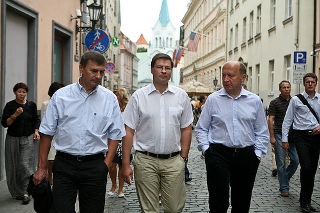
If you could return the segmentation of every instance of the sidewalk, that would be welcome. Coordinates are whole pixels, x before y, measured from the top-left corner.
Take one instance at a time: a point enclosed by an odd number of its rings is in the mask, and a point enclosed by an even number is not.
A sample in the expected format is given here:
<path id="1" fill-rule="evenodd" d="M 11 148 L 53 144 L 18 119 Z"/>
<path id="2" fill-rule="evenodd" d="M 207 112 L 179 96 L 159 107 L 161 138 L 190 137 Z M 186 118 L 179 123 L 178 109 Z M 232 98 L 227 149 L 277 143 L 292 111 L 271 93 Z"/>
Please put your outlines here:
<path id="1" fill-rule="evenodd" d="M 271 149 L 270 147 L 267 155 L 263 157 L 258 171 L 253 192 L 250 212 L 273 212 L 277 213 L 282 212 L 292 213 L 301 212 L 299 205 L 299 196 L 300 186 L 299 179 L 300 167 L 291 180 L 290 184 L 291 188 L 289 197 L 281 197 L 278 191 L 278 182 L 277 177 L 271 177 Z M 204 159 L 200 159 L 200 152 L 198 152 L 196 147 L 197 143 L 193 135 L 192 146 L 190 151 L 188 167 L 190 171 L 193 180 L 186 184 L 187 194 L 187 198 L 184 210 L 183 212 L 195 213 L 209 212 L 208 203 L 208 195 L 206 183 L 206 173 Z M 134 184 L 125 187 L 125 198 L 111 197 L 106 196 L 105 213 L 135 213 L 140 212 Z M 0 181 L 0 212 L 4 212 L 9 213 L 13 212 L 18 213 L 33 213 L 33 200 L 27 205 L 22 205 L 21 202 L 11 198 L 5 181 Z M 316 175 L 312 204 L 320 212 L 320 176 L 318 171 Z M 111 182 L 109 178 L 107 186 L 107 193 L 111 186 Z M 229 208 L 228 212 L 231 212 Z"/>

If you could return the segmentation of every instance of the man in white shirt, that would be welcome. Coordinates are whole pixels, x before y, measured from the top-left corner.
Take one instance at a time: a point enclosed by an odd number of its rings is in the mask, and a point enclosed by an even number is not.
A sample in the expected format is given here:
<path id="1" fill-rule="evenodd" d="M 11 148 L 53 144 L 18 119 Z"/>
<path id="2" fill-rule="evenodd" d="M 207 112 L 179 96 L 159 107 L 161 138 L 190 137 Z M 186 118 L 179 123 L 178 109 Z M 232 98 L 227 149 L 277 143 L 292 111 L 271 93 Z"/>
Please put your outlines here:
<path id="1" fill-rule="evenodd" d="M 256 174 L 262 154 L 266 154 L 269 140 L 269 134 L 265 114 L 261 100 L 258 96 L 246 90 L 242 87 L 242 83 L 246 78 L 246 69 L 245 65 L 237 61 L 230 61 L 223 65 L 222 72 L 222 76 L 223 88 L 209 96 L 200 117 L 195 129 L 196 137 L 198 141 L 198 149 L 204 153 L 207 173 L 207 180 L 209 195 L 209 204 L 210 212 L 227 212 L 229 205 L 229 189 L 231 185 L 231 200 L 232 212 L 238 212 L 242 213 L 249 212 L 252 192 Z"/>
<path id="2" fill-rule="evenodd" d="M 171 77 L 173 65 L 172 59 L 167 54 L 159 53 L 154 56 L 151 62 L 151 72 L 153 75 L 153 83 L 136 91 L 131 97 L 123 115 L 126 128 L 126 132 L 127 136 L 123 138 L 123 150 L 122 173 L 126 182 L 130 184 L 132 177 L 132 170 L 130 166 L 130 153 L 132 145 L 136 151 L 134 162 L 135 185 L 142 212 L 159 212 L 159 193 L 161 193 L 163 207 L 165 212 L 182 212 L 185 204 L 186 197 L 184 175 L 185 163 L 187 162 L 191 141 L 193 115 L 189 98 L 185 91 L 177 87 L 167 84 Z M 133 139 L 134 133 L 136 137 L 133 144 Z"/>
<path id="3" fill-rule="evenodd" d="M 293 139 L 298 155 L 301 168 L 300 173 L 300 178 L 301 188 L 299 201 L 303 212 L 308 213 L 316 210 L 311 204 L 311 199 L 313 191 L 315 176 L 317 169 L 319 157 L 320 143 L 319 144 L 320 134 L 319 116 L 320 114 L 320 94 L 316 92 L 317 81 L 318 79 L 314 73 L 307 73 L 303 78 L 303 83 L 305 90 L 302 95 L 311 108 L 310 108 L 300 100 L 298 96 L 292 97 L 286 112 L 282 126 L 282 147 L 286 150 L 290 148 L 288 141 L 288 135 L 291 124 L 293 124 Z M 315 114 L 314 116 L 310 109 L 314 110 Z"/>

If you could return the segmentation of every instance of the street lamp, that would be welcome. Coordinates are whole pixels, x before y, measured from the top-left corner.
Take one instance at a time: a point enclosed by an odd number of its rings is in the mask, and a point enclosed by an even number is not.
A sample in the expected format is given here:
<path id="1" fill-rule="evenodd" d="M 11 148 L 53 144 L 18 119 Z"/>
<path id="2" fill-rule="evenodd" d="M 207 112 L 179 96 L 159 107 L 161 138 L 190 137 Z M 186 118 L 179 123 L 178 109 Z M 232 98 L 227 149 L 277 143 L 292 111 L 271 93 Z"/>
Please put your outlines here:
<path id="1" fill-rule="evenodd" d="M 216 87 L 218 83 L 218 78 L 217 80 L 215 76 L 215 79 L 213 81 L 214 87 L 215 85 L 215 89 L 216 91 Z"/>
<path id="2" fill-rule="evenodd" d="M 92 22 L 92 26 L 90 27 L 82 27 L 78 26 L 78 21 L 76 21 L 76 31 L 77 33 L 83 31 L 88 31 L 94 29 L 95 29 L 96 22 L 99 20 L 100 16 L 103 6 L 98 4 L 97 5 L 97 0 L 94 0 L 94 3 L 91 4 L 87 6 L 89 10 L 90 21 Z"/>

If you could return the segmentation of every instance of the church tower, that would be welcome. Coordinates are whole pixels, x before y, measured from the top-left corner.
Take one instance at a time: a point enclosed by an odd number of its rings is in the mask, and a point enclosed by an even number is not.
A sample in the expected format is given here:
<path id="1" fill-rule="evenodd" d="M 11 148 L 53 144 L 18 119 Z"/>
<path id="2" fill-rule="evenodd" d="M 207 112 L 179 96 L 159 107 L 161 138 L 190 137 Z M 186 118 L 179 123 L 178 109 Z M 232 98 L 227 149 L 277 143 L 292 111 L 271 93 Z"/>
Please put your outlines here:
<path id="1" fill-rule="evenodd" d="M 167 0 L 163 0 L 160 11 L 159 18 L 152 29 L 152 39 L 149 43 L 148 53 L 137 53 L 137 57 L 139 58 L 138 69 L 138 87 L 140 88 L 153 81 L 152 80 L 151 68 L 150 66 L 152 57 L 158 53 L 165 53 L 172 57 L 174 49 L 175 49 L 178 42 L 175 37 L 176 29 L 173 25 L 170 19 L 168 7 Z M 170 83 L 174 85 L 179 85 L 180 79 L 180 73 L 179 69 L 174 68 L 172 72 L 171 81 Z M 138 47 L 142 47 L 142 44 L 139 45 Z"/>

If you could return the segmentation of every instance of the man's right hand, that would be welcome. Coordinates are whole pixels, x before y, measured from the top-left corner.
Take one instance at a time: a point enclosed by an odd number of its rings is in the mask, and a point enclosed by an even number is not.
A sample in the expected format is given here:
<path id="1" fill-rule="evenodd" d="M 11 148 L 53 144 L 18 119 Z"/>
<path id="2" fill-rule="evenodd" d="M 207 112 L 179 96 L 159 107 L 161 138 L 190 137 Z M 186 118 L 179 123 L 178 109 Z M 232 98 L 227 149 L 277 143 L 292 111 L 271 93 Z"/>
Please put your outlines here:
<path id="1" fill-rule="evenodd" d="M 124 181 L 130 185 L 131 185 L 131 182 L 133 178 L 133 172 L 131 167 L 130 164 L 128 165 L 122 165 L 121 170 L 121 171 Z"/>
<path id="2" fill-rule="evenodd" d="M 35 185 L 37 185 L 41 183 L 41 181 L 47 177 L 47 169 L 44 169 L 38 168 L 34 174 L 33 177 L 33 181 Z"/>
<path id="3" fill-rule="evenodd" d="M 270 137 L 270 142 L 273 146 L 274 145 L 276 144 L 276 140 L 275 137 Z"/>

